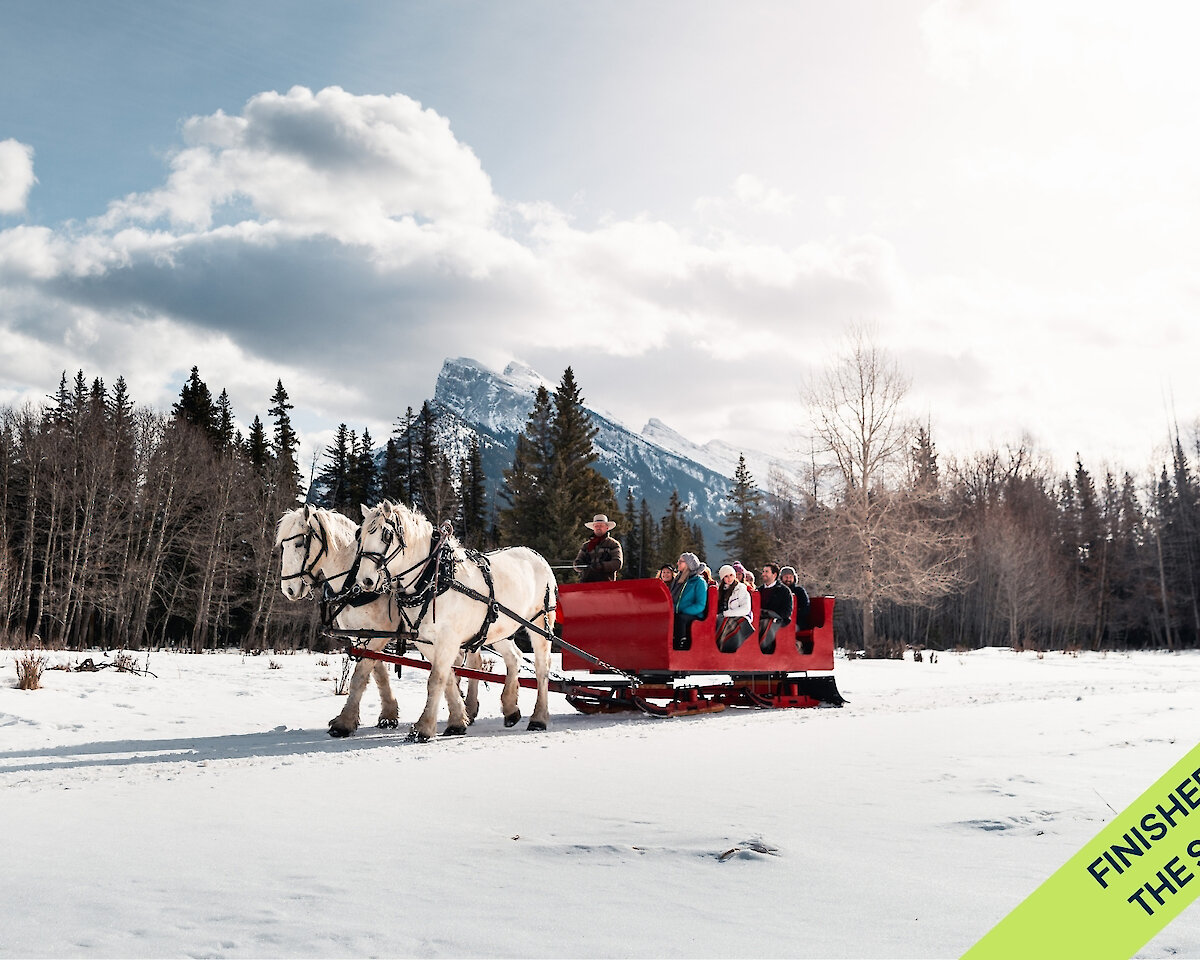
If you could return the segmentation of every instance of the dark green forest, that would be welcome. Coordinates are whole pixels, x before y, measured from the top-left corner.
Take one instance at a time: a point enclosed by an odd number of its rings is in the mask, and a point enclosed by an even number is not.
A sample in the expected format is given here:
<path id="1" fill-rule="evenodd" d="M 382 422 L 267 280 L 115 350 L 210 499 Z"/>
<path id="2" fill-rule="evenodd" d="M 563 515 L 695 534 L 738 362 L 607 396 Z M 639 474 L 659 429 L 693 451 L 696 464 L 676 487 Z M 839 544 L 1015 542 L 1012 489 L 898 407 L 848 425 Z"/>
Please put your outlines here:
<path id="1" fill-rule="evenodd" d="M 554 392 L 540 389 L 496 503 L 487 500 L 477 438 L 458 450 L 443 449 L 432 407 L 404 411 L 384 444 L 341 423 L 310 484 L 299 468 L 289 395 L 280 381 L 243 436 L 224 390 L 216 398 L 194 367 L 170 412 L 138 406 L 120 378 L 111 386 L 78 372 L 38 406 L 0 409 L 0 642 L 13 646 L 262 650 L 317 646 L 322 642 L 316 604 L 286 602 L 279 593 L 275 525 L 281 514 L 307 500 L 357 517 L 359 505 L 388 498 L 414 504 L 436 520 L 451 519 L 462 541 L 475 548 L 528 544 L 557 566 L 568 565 L 586 534 L 581 523 L 599 512 L 617 520 L 625 553 L 624 576 L 646 576 L 690 549 L 712 566 L 738 558 L 754 571 L 768 560 L 795 565 L 810 593 L 838 596 L 838 644 L 885 657 L 915 648 L 1113 649 L 1194 647 L 1200 635 L 1200 488 L 1191 464 L 1200 453 L 1200 434 L 1175 435 L 1170 461 L 1151 477 L 1093 475 L 1081 462 L 1066 475 L 1054 475 L 1031 448 L 1020 446 L 941 463 L 928 429 L 916 429 L 901 452 L 902 470 L 859 491 L 813 476 L 798 484 L 751 476 L 743 461 L 730 487 L 722 539 L 709 550 L 678 496 L 656 517 L 634 490 L 615 491 L 595 468 L 594 433 L 570 367 Z"/>

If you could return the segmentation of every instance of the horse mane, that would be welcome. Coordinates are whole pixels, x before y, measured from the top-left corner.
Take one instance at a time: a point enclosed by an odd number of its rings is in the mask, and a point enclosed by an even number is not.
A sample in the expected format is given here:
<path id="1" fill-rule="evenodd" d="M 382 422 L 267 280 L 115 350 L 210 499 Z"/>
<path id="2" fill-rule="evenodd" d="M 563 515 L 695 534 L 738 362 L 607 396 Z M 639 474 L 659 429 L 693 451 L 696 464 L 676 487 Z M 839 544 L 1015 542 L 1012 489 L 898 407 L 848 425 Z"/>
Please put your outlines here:
<path id="1" fill-rule="evenodd" d="M 411 544 L 422 538 L 433 539 L 433 525 L 419 509 L 386 499 L 372 509 L 364 508 L 363 528 L 366 533 L 376 533 L 380 521 L 389 519 L 395 522 L 402 534 L 406 543 Z"/>
<path id="2" fill-rule="evenodd" d="M 336 511 L 320 507 L 304 506 L 297 507 L 284 513 L 276 524 L 275 546 L 279 547 L 286 531 L 293 530 L 292 523 L 297 528 L 310 524 L 314 519 L 325 532 L 338 538 L 339 544 L 343 544 L 354 538 L 357 525 L 352 519 Z"/>
<path id="3" fill-rule="evenodd" d="M 323 508 L 318 508 L 311 511 L 311 519 L 315 519 L 332 541 L 340 547 L 355 539 L 358 526 L 352 519 L 339 512 Z"/>

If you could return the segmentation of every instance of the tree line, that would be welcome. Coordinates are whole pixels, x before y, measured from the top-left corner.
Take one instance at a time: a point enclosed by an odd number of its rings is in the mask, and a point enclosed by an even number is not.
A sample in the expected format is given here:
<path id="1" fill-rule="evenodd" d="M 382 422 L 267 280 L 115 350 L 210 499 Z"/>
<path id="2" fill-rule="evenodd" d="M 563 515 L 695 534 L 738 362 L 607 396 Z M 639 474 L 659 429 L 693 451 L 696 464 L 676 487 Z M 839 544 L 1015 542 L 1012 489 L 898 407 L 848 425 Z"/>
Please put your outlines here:
<path id="1" fill-rule="evenodd" d="M 1081 463 L 1058 477 L 1028 442 L 941 463 L 929 428 L 901 416 L 906 382 L 884 354 L 860 335 L 809 393 L 814 424 L 811 468 L 802 478 L 753 478 L 742 458 L 732 479 L 715 554 L 709 557 L 695 513 L 674 493 L 659 516 L 629 488 L 622 500 L 596 467 L 595 431 L 570 366 L 554 391 L 540 387 L 495 501 L 489 502 L 477 435 L 450 445 L 430 403 L 402 415 L 380 451 L 369 433 L 339 425 L 311 485 L 302 482 L 288 395 L 281 382 L 243 437 L 224 390 L 215 398 L 194 367 L 168 414 L 133 404 L 124 381 L 64 377 L 45 405 L 0 409 L 0 638 L 12 644 L 271 648 L 311 645 L 320 638 L 315 604 L 288 604 L 279 596 L 274 524 L 304 498 L 356 517 L 359 505 L 388 498 L 413 504 L 438 521 L 450 518 L 469 547 L 528 544 L 558 567 L 561 580 L 586 534 L 581 524 L 599 512 L 616 521 L 625 556 L 624 576 L 649 576 L 687 550 L 716 565 L 737 558 L 753 571 L 769 560 L 794 564 L 810 592 L 836 595 L 838 642 L 872 656 L 893 655 L 907 647 L 1126 648 L 1195 646 L 1200 638 L 1200 486 L 1189 459 L 1200 455 L 1200 430 L 1175 436 L 1171 458 L 1153 478 L 1091 473 Z"/>

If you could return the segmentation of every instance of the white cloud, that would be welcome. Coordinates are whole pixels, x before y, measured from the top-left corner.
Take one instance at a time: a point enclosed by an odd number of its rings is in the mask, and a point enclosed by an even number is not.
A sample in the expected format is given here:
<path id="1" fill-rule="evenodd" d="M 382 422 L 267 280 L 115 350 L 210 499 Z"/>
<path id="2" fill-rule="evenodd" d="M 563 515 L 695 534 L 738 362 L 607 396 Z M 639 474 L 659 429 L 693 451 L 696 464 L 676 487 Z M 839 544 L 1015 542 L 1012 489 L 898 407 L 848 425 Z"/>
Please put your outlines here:
<path id="1" fill-rule="evenodd" d="M 265 92 L 252 98 L 239 118 L 223 114 L 191 118 L 184 126 L 185 147 L 171 158 L 171 174 L 164 188 L 126 198 L 111 205 L 103 224 L 166 219 L 173 223 L 207 229 L 226 206 L 244 200 L 261 220 L 286 222 L 296 229 L 328 235 L 347 243 L 386 244 L 398 223 L 487 224 L 497 207 L 490 183 L 473 151 L 456 140 L 446 119 L 405 96 L 355 96 L 335 86 L 316 92 L 296 86 L 284 94 Z"/>
<path id="2" fill-rule="evenodd" d="M 654 217 L 610 218 L 585 230 L 550 203 L 508 204 L 498 197 L 474 152 L 456 139 L 446 119 L 403 95 L 359 97 L 333 87 L 316 93 L 296 88 L 252 97 L 241 114 L 191 117 L 162 186 L 115 200 L 101 218 L 56 229 L 23 225 L 0 233 L 0 308 L 0 333 L 22 336 L 22 353 L 43 358 L 34 370 L 10 365 L 1 375 L 44 393 L 63 369 L 127 380 L 136 399 L 166 408 L 194 362 L 213 388 L 227 387 L 244 421 L 264 410 L 276 377 L 283 377 L 297 407 L 296 419 L 319 430 L 341 419 L 386 437 L 393 416 L 430 393 L 438 365 L 445 355 L 510 356 L 553 349 L 556 358 L 594 352 L 658 370 L 657 353 L 680 345 L 714 360 L 753 352 L 756 332 L 783 326 L 808 335 L 778 339 L 781 355 L 802 356 L 805 340 L 851 317 L 890 311 L 902 296 L 904 282 L 891 244 L 874 236 L 843 237 L 789 246 L 745 239 L 719 229 L 701 237 Z M 737 179 L 728 202 L 771 217 L 790 211 L 795 199 L 750 176 Z"/>
<path id="3" fill-rule="evenodd" d="M 34 149 L 12 138 L 0 141 L 0 214 L 16 214 L 24 211 L 30 191 L 37 180 L 33 171 Z"/>
<path id="4" fill-rule="evenodd" d="M 725 196 L 709 196 L 698 198 L 692 206 L 697 213 L 707 219 L 721 220 L 734 218 L 747 213 L 779 217 L 791 216 L 798 209 L 800 201 L 796 196 L 769 185 L 753 174 L 744 173 L 736 177 L 730 187 L 730 194 Z"/>

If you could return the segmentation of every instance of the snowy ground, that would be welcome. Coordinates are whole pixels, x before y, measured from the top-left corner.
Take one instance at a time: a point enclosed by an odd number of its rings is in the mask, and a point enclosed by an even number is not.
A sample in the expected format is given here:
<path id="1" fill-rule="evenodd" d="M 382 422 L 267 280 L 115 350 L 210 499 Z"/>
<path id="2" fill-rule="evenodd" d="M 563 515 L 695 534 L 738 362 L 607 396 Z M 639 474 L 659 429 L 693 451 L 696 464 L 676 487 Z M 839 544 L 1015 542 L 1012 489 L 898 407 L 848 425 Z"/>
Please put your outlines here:
<path id="1" fill-rule="evenodd" d="M 695 718 L 583 717 L 556 696 L 548 733 L 501 728 L 497 687 L 483 691 L 483 714 L 466 738 L 416 745 L 368 725 L 350 740 L 330 740 L 324 725 L 341 707 L 332 692 L 341 657 L 304 655 L 271 657 L 152 655 L 149 666 L 158 676 L 46 672 L 42 691 L 15 690 L 14 652 L 0 652 L 0 821 L 5 867 L 0 874 L 0 956 L 671 956 L 943 957 L 962 953 L 1200 739 L 1200 654 L 1021 655 L 993 649 L 965 655 L 943 654 L 936 663 L 837 661 L 838 685 L 851 703 L 842 710 L 734 711 Z M 1200 957 L 1200 903 L 1192 904 L 1142 955 Z M 402 720 L 416 719 L 425 677 L 408 670 L 398 686 Z M 364 720 L 374 722 L 378 702 L 372 691 L 364 701 Z M 522 691 L 522 709 L 531 712 L 532 691 Z"/>

